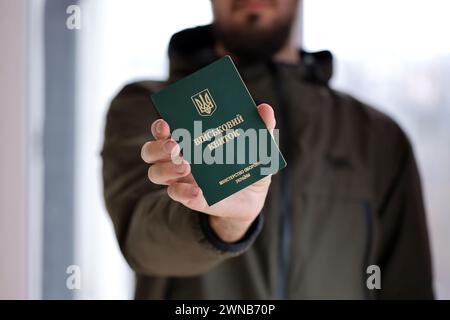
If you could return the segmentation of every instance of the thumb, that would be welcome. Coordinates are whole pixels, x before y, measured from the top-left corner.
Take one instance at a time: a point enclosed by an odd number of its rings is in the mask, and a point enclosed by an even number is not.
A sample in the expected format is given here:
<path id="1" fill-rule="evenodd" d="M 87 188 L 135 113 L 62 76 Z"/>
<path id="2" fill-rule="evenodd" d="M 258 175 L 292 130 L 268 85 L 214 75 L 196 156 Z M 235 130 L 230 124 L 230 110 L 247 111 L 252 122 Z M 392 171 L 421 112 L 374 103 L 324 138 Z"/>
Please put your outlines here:
<path id="1" fill-rule="evenodd" d="M 265 103 L 261 104 L 257 107 L 257 109 L 259 114 L 270 132 L 272 133 L 275 127 L 276 123 L 274 112 L 273 108 L 269 105 Z"/>

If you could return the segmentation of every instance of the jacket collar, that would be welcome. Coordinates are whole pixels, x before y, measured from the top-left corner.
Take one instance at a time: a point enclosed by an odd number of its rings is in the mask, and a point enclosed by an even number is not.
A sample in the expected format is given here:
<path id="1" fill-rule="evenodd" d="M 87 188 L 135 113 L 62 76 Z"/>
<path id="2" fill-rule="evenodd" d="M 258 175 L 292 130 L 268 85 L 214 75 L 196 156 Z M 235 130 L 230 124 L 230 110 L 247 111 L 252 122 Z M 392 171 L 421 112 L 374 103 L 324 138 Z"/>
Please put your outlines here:
<path id="1" fill-rule="evenodd" d="M 169 57 L 170 63 L 169 78 L 169 82 L 173 82 L 195 71 L 219 58 L 214 51 L 214 38 L 211 29 L 211 25 L 207 25 L 188 29 L 179 32 L 173 35 L 169 43 Z M 322 85 L 327 85 L 332 76 L 333 63 L 332 55 L 329 51 L 309 52 L 300 49 L 299 54 L 301 59 L 299 65 L 293 67 L 299 73 L 303 80 Z M 268 64 L 273 62 L 270 61 L 266 63 L 257 63 L 245 65 L 239 64 L 237 67 L 244 77 L 250 77 L 257 76 L 266 70 Z"/>

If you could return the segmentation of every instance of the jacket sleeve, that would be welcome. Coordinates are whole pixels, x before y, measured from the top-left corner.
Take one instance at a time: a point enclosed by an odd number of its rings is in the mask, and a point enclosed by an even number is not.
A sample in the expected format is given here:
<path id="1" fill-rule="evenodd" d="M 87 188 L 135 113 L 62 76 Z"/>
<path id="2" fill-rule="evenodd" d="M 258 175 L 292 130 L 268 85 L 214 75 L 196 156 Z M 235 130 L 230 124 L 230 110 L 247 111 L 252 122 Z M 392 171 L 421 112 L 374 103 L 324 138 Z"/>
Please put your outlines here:
<path id="1" fill-rule="evenodd" d="M 377 293 L 380 299 L 433 299 L 432 276 L 432 268 L 425 212 L 423 203 L 420 179 L 412 148 L 405 134 L 396 124 L 391 123 L 377 131 L 377 136 L 379 148 L 376 152 L 377 161 L 380 166 L 375 172 L 381 173 L 376 178 L 380 200 L 377 207 L 376 226 L 378 236 L 375 240 L 375 263 L 380 267 L 381 275 L 381 289 Z"/>
<path id="2" fill-rule="evenodd" d="M 232 244 L 222 242 L 209 225 L 207 215 L 193 211 L 170 199 L 164 187 L 152 184 L 147 177 L 148 166 L 140 159 L 140 149 L 145 142 L 152 139 L 150 132 L 150 125 L 158 116 L 150 100 L 151 91 L 144 83 L 128 85 L 114 98 L 107 114 L 104 143 L 102 152 L 104 192 L 106 207 L 112 219 L 120 248 L 129 265 L 139 274 L 163 276 L 185 276 L 203 273 L 227 259 L 243 253 L 253 242 L 262 228 L 263 218 L 261 213 L 240 241 Z"/>

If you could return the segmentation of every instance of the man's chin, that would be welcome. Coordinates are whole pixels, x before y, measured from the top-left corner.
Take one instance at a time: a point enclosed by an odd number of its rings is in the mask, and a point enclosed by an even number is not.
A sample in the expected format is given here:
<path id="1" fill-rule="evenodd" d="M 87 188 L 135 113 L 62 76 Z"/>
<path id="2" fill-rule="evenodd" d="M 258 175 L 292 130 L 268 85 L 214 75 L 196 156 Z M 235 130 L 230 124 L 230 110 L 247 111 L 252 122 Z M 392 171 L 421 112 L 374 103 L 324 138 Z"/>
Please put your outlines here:
<path id="1" fill-rule="evenodd" d="M 273 27 L 276 22 L 274 21 L 273 17 L 270 13 L 258 12 L 249 13 L 244 16 L 240 21 L 239 25 L 234 26 L 234 29 L 246 30 L 259 31 L 270 31 Z"/>
<path id="2" fill-rule="evenodd" d="M 269 60 L 280 50 L 281 50 L 289 39 L 290 33 L 290 25 L 280 26 L 271 29 L 253 25 L 248 28 L 242 28 L 238 30 L 226 30 L 217 25 L 213 25 L 213 31 L 217 40 L 221 42 L 226 49 L 241 60 L 246 61 L 252 61 Z"/>

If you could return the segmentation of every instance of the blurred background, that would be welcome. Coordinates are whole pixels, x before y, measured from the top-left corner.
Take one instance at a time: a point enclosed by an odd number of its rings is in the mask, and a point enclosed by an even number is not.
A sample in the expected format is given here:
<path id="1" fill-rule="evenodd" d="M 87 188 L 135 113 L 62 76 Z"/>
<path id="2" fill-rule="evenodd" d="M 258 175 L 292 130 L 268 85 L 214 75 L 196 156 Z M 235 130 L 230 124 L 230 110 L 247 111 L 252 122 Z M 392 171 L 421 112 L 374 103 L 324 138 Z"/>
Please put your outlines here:
<path id="1" fill-rule="evenodd" d="M 113 228 L 104 207 L 102 195 L 100 150 L 103 138 L 104 117 L 111 99 L 125 83 L 141 79 L 166 79 L 168 69 L 167 45 L 171 35 L 182 29 L 212 22 L 209 0 L 186 1 L 180 0 L 0 0 L 0 298 L 43 299 L 129 299 L 133 297 L 134 277 L 121 255 L 113 233 Z M 401 124 L 412 140 L 422 176 L 433 256 L 435 291 L 438 298 L 450 300 L 450 211 L 447 198 L 450 193 L 450 40 L 448 42 L 450 2 L 445 0 L 340 0 L 304 0 L 300 11 L 299 36 L 305 50 L 332 50 L 335 60 L 335 73 L 332 86 L 349 93 L 389 114 Z M 80 277 L 74 288 L 66 282 L 73 275 Z M 67 19 L 75 15 L 80 18 L 78 25 Z"/>

